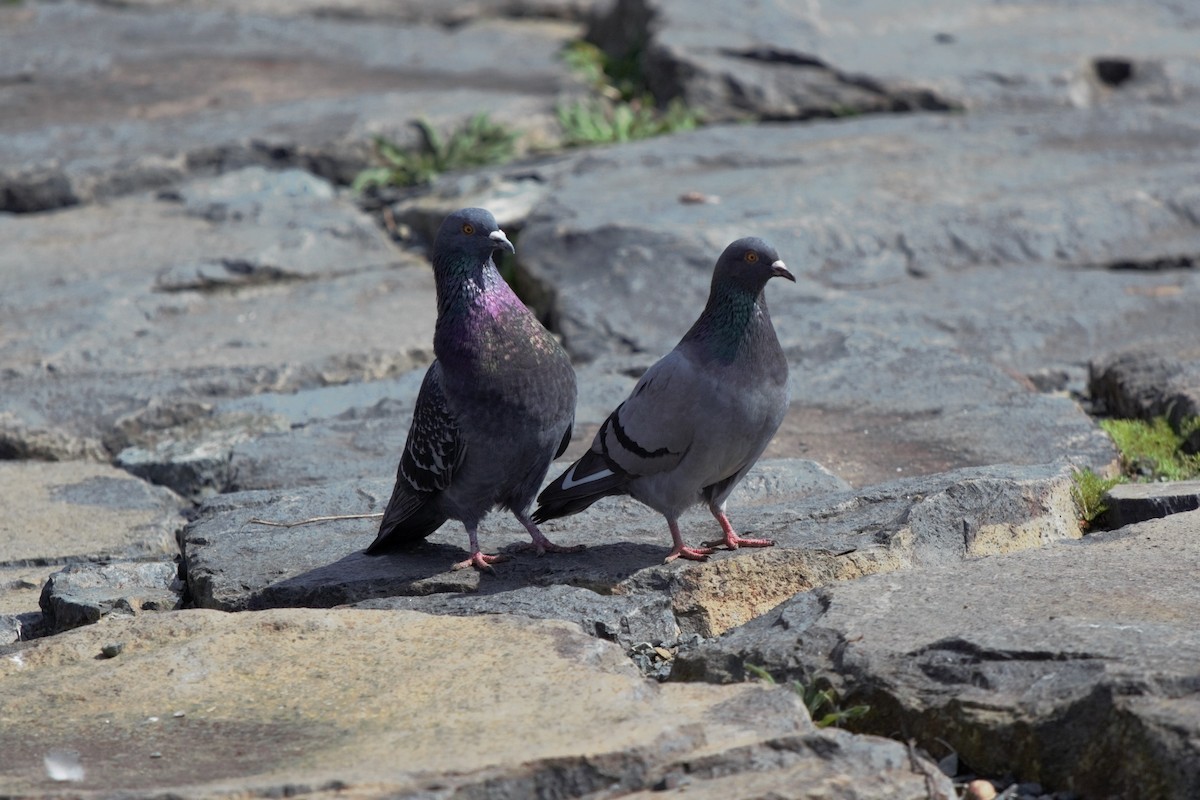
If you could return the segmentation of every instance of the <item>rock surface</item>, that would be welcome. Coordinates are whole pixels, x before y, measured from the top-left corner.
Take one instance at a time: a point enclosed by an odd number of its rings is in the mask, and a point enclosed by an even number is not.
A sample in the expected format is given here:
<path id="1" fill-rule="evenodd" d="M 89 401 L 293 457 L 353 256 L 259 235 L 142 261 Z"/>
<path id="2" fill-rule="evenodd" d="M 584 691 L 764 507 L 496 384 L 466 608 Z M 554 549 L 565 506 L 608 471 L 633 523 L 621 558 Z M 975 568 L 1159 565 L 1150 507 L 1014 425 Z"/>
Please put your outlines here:
<path id="1" fill-rule="evenodd" d="M 817 675 L 876 708 L 856 725 L 923 744 L 960 778 L 988 778 L 1007 796 L 1195 796 L 1195 512 L 1079 539 L 1070 467 L 1111 468 L 1117 453 L 1086 412 L 1195 414 L 1200 245 L 1199 13 L 1171 0 L 804 4 L 661 0 L 484 0 L 463 4 L 369 0 L 22 0 L 0 8 L 0 474 L 0 644 L 1 675 L 0 732 L 0 786 L 16 796 L 433 796 L 952 797 L 955 790 L 908 744 L 811 728 L 786 690 L 657 684 L 670 673 L 728 681 L 752 658 L 781 677 Z M 352 518 L 279 529 L 250 521 L 377 511 L 388 495 L 429 349 L 436 301 L 423 246 L 446 212 L 468 204 L 490 207 L 517 243 L 512 282 L 576 357 L 581 393 L 567 459 L 577 456 L 645 369 L 676 342 L 701 309 L 717 253 L 735 237 L 760 234 L 776 245 L 800 280 L 768 291 L 791 368 L 793 407 L 768 453 L 729 505 L 738 529 L 777 538 L 777 547 L 663 566 L 668 537 L 662 518 L 632 501 L 611 499 L 546 531 L 587 551 L 539 559 L 516 553 L 492 575 L 448 571 L 466 539 L 453 524 L 407 555 L 365 559 L 376 521 Z M 585 33 L 617 55 L 639 43 L 641 78 L 661 102 L 682 97 L 718 125 L 643 142 L 541 153 L 560 138 L 554 107 L 598 90 L 564 63 L 561 46 Z M 519 133 L 519 161 L 439 176 L 429 187 L 356 195 L 346 189 L 380 134 L 410 144 L 420 117 L 444 131 L 483 110 Z M 527 535 L 498 514 L 484 527 L 484 549 L 507 553 Z M 716 524 L 698 509 L 683 526 L 689 542 L 712 538 Z"/>
<path id="2" fill-rule="evenodd" d="M 50 575 L 42 591 L 40 602 L 43 614 L 43 625 L 49 633 L 56 633 L 96 622 L 104 616 L 114 613 L 132 615 L 146 611 L 165 611 L 177 608 L 181 600 L 181 585 L 177 578 L 177 567 L 173 561 L 161 562 L 73 565 Z"/>
<path id="3" fill-rule="evenodd" d="M 915 761 L 900 743 L 816 731 L 796 697 L 784 689 L 649 684 L 629 666 L 620 650 L 563 623 L 492 617 L 447 619 L 412 612 L 279 610 L 235 615 L 195 610 L 107 621 L 0 653 L 0 689 L 23 701 L 0 709 L 0 778 L 9 793 L 46 796 L 170 793 L 191 798 L 346 791 L 353 796 L 577 796 L 599 792 L 614 797 L 652 788 L 673 775 L 687 775 L 698 785 L 714 779 L 726 787 L 741 773 L 752 786 L 787 786 L 797 770 L 831 789 L 847 779 L 876 787 L 863 797 L 927 798 L 927 781 L 944 794 L 954 791 L 932 764 Z M 64 760 L 74 766 L 62 782 Z"/>
<path id="4" fill-rule="evenodd" d="M 990 108 L 1092 107 L 1131 102 L 1170 103 L 1200 95 L 1200 70 L 1196 69 L 1194 43 L 1200 17 L 1191 7 L 1161 2 L 1148 8 L 1133 2 L 1104 2 L 1091 7 L 1084 16 L 1070 0 L 1041 0 L 998 9 L 985 1 L 888 0 L 832 6 L 798 3 L 757 3 L 750 9 L 740 3 L 679 0 L 620 0 L 594 22 L 589 35 L 617 58 L 639 52 L 652 89 L 659 100 L 681 97 L 713 119 L 743 118 L 802 119 L 872 112 Z"/>
<path id="5" fill-rule="evenodd" d="M 1188 797 L 1200 793 L 1200 636 L 1193 622 L 1200 614 L 1194 578 L 1200 568 L 1200 512 L 1189 512 L 1031 551 L 829 585 L 800 596 L 717 641 L 680 656 L 673 675 L 681 679 L 717 681 L 740 680 L 747 662 L 765 667 L 779 679 L 826 680 L 838 689 L 846 706 L 866 702 L 873 710 L 857 724 L 863 731 L 899 732 L 938 751 L 939 740 L 975 770 L 997 774 L 1004 770 L 1085 796 Z"/>
<path id="6" fill-rule="evenodd" d="M 387 596 L 430 596 L 430 600 L 403 606 L 455 614 L 465 607 L 509 612 L 515 591 L 528 586 L 575 586 L 615 598 L 589 598 L 586 605 L 609 620 L 614 612 L 623 621 L 604 629 L 620 631 L 630 613 L 657 618 L 665 594 L 674 617 L 670 624 L 654 623 L 651 644 L 678 645 L 674 634 L 712 636 L 754 618 L 793 595 L 831 581 L 1030 548 L 1080 535 L 1074 512 L 1069 471 L 1059 467 L 995 467 L 903 480 L 855 493 L 829 477 L 824 485 L 806 480 L 785 481 L 781 474 L 812 475 L 810 462 L 767 462 L 730 497 L 729 510 L 736 525 L 776 540 L 776 548 L 717 554 L 709 562 L 661 564 L 670 540 L 661 516 L 632 501 L 603 500 L 588 515 L 548 523 L 545 530 L 558 544 L 587 544 L 585 552 L 537 557 L 517 553 L 493 574 L 448 569 L 466 544 L 461 525 L 448 524 L 411 552 L 372 558 L 362 552 L 374 535 L 377 519 L 334 520 L 308 525 L 277 527 L 252 521 L 292 522 L 329 515 L 366 514 L 381 509 L 391 491 L 391 482 L 353 481 L 290 491 L 258 491 L 223 495 L 206 502 L 183 535 L 184 569 L 193 601 L 199 606 L 230 611 L 292 606 L 326 607 Z M 511 518 L 493 513 L 479 529 L 486 552 L 514 551 L 528 536 Z M 719 532 L 711 518 L 697 509 L 684 517 L 685 538 L 701 539 Z M 569 604 L 549 597 L 533 615 L 579 620 L 578 593 Z M 608 634 L 629 646 L 643 634 Z"/>
<path id="7" fill-rule="evenodd" d="M 105 3 L 27 3 L 0 9 L 0 132 L 7 142 L 0 160 L 0 211 L 33 212 L 172 185 L 189 175 L 226 171 L 248 165 L 295 166 L 344 184 L 368 163 L 371 136 L 383 135 L 407 145 L 418 138 L 410 123 L 421 116 L 447 127 L 483 110 L 506 123 L 520 122 L 532 142 L 554 142 L 553 108 L 559 97 L 580 88 L 557 58 L 562 44 L 579 34 L 575 23 L 547 20 L 512 21 L 481 15 L 444 25 L 435 9 L 399 21 L 347 2 L 345 12 L 320 17 L 277 3 L 258 9 L 229 4 L 162 3 L 136 13 Z M 455 58 L 428 58 L 428 53 L 455 53 Z"/>
<path id="8" fill-rule="evenodd" d="M 1200 508 L 1200 480 L 1157 483 L 1127 483 L 1114 485 L 1105 494 L 1104 500 L 1109 509 L 1107 516 L 1109 527 L 1118 528 L 1135 523 L 1193 510 Z"/>
<path id="9" fill-rule="evenodd" d="M 0 486 L 4 487 L 4 510 L 0 517 L 0 565 L 52 564 L 95 559 L 170 555 L 177 552 L 176 535 L 184 526 L 183 503 L 173 492 L 147 484 L 109 466 L 82 462 L 57 463 L 0 461 Z"/>

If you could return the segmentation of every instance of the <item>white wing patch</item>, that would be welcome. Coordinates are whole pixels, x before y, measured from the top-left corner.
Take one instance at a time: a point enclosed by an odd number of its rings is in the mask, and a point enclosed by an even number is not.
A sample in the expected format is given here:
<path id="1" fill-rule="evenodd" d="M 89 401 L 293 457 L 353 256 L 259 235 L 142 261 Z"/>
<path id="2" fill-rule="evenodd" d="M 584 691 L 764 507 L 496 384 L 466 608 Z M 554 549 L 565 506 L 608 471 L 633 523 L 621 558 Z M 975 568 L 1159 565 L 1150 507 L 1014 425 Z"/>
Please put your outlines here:
<path id="1" fill-rule="evenodd" d="M 575 463 L 563 477 L 561 488 L 565 491 L 575 487 L 608 477 L 614 474 L 612 470 L 607 468 L 596 472 L 577 480 L 574 476 L 579 463 Z"/>

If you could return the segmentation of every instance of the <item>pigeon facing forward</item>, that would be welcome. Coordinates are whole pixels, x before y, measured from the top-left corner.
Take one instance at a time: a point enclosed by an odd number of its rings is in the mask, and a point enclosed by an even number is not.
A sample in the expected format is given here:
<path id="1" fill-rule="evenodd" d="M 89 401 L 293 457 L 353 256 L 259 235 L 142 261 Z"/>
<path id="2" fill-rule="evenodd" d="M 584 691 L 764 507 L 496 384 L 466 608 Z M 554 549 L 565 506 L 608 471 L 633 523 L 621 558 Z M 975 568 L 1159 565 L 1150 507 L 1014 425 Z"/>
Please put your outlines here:
<path id="1" fill-rule="evenodd" d="M 438 307 L 434 339 L 435 362 L 428 369 L 419 392 L 408 437 L 399 464 L 395 486 L 377 536 L 365 553 L 375 555 L 415 546 L 449 519 L 461 520 L 469 536 L 470 558 L 453 566 L 486 569 L 504 557 L 481 553 L 477 538 L 477 525 L 496 505 L 509 509 L 529 532 L 536 553 L 582 549 L 560 547 L 547 540 L 527 513 L 552 460 L 566 450 L 573 424 L 577 385 L 568 355 L 505 283 L 492 260 L 494 250 L 515 250 L 489 211 L 472 207 L 451 214 L 443 222 L 435 239 L 432 256 Z"/>
<path id="2" fill-rule="evenodd" d="M 729 245 L 716 263 L 708 301 L 700 316 L 674 350 L 651 367 L 637 383 L 630 396 L 607 417 L 586 453 L 541 493 L 533 519 L 538 522 L 577 513 L 604 496 L 627 494 L 665 515 L 675 545 L 665 560 L 684 559 L 703 560 L 720 544 L 728 548 L 772 546 L 773 540 L 738 537 L 724 512 L 727 498 L 761 455 L 783 419 L 789 401 L 787 363 L 769 316 L 763 290 L 768 280 L 776 276 L 796 281 L 770 245 L 758 238 L 742 238 Z M 704 502 L 723 529 L 724 539 L 695 549 L 684 545 L 677 521 L 685 508 Z"/>

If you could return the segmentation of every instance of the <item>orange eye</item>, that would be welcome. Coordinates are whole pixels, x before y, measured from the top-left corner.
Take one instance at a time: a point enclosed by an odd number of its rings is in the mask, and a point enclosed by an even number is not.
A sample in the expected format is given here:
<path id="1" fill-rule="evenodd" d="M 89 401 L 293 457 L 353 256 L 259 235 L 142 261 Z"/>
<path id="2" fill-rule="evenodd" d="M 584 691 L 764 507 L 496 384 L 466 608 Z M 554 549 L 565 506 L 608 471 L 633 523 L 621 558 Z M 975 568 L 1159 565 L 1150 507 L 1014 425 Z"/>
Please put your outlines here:
<path id="1" fill-rule="evenodd" d="M 467 235 L 471 235 L 475 232 L 474 226 L 469 223 L 464 223 L 462 226 L 462 232 Z"/>
<path id="2" fill-rule="evenodd" d="M 754 263 L 758 261 L 759 257 L 756 251 L 749 251 L 744 255 L 744 260 L 749 263 Z"/>

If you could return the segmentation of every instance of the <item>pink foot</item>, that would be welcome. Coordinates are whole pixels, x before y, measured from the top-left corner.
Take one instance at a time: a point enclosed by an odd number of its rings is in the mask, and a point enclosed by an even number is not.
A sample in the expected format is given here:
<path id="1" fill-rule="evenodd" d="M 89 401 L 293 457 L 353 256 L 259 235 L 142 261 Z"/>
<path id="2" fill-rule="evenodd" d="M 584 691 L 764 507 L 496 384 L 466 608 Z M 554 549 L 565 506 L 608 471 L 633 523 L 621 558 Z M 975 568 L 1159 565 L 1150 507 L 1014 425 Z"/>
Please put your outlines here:
<path id="1" fill-rule="evenodd" d="M 741 547 L 770 547 L 776 544 L 774 540 L 762 538 L 743 538 L 732 532 L 723 539 L 703 543 L 705 547 L 724 547 L 730 550 L 735 550 Z"/>
<path id="2" fill-rule="evenodd" d="M 459 570 L 474 567 L 482 571 L 494 572 L 493 564 L 507 560 L 507 556 L 503 555 L 486 555 L 479 551 L 475 551 L 470 558 L 452 565 L 452 570 Z"/>
<path id="3" fill-rule="evenodd" d="M 586 549 L 586 545 L 562 546 L 553 543 L 547 538 L 525 513 L 514 512 L 514 514 L 530 534 L 532 541 L 518 546 L 519 550 L 525 551 L 532 550 L 540 557 L 547 552 L 558 553 L 566 553 L 579 552 Z"/>
<path id="4" fill-rule="evenodd" d="M 676 519 L 669 517 L 667 519 L 673 542 L 673 548 L 662 563 L 669 563 L 678 558 L 683 558 L 688 560 L 703 561 L 715 551 L 709 547 L 693 548 L 684 545 L 679 527 Z"/>
<path id="5" fill-rule="evenodd" d="M 722 528 L 724 535 L 724 539 L 703 543 L 705 547 L 724 547 L 730 550 L 735 550 L 741 547 L 768 547 L 776 545 L 774 540 L 761 538 L 743 538 L 736 533 L 724 512 L 722 507 L 709 506 L 711 512 Z"/>
<path id="6" fill-rule="evenodd" d="M 678 558 L 697 561 L 706 561 L 708 557 L 715 551 L 710 547 L 694 548 L 680 545 L 672 549 L 665 559 L 663 563 L 669 563 Z"/>

